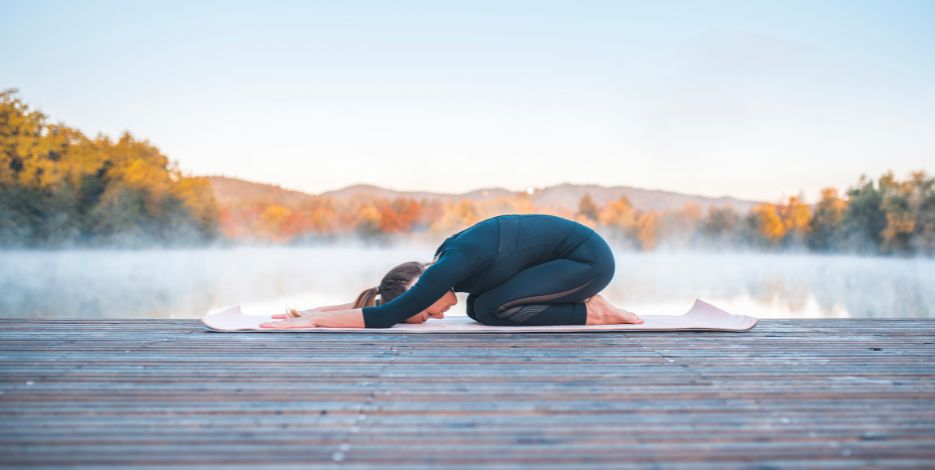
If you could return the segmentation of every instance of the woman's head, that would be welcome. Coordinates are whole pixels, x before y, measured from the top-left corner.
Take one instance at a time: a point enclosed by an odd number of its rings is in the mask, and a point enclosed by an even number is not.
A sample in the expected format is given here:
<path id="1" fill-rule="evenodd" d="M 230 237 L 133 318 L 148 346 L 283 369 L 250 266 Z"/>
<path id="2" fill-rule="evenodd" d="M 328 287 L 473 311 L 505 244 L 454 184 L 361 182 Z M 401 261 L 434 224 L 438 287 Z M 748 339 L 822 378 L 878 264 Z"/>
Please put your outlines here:
<path id="1" fill-rule="evenodd" d="M 364 290 L 357 298 L 354 303 L 353 308 L 360 308 L 378 305 L 377 300 L 381 304 L 389 302 L 401 295 L 414 285 L 425 270 L 432 263 L 424 263 L 413 261 L 400 264 L 388 271 L 381 281 L 379 286 Z M 452 289 L 450 290 L 430 306 L 407 319 L 405 323 L 421 323 L 430 318 L 444 318 L 444 312 L 457 303 L 457 299 Z"/>

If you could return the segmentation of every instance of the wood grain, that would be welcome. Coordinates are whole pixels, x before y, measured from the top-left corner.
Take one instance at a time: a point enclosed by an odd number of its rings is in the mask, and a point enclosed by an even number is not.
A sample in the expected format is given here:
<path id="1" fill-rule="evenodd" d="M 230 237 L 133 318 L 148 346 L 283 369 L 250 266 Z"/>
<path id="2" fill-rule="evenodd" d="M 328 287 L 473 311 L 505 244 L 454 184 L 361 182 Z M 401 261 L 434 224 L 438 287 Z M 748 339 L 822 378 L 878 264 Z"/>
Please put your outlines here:
<path id="1" fill-rule="evenodd" d="M 566 468 L 637 466 L 706 468 L 765 467 L 935 466 L 935 320 L 886 320 L 764 320 L 751 332 L 422 335 L 367 334 L 289 335 L 212 333 L 193 320 L 116 320 L 0 321 L 0 465 L 25 467 L 104 466 L 234 466 L 350 468 L 371 466 L 469 468 L 485 465 Z"/>

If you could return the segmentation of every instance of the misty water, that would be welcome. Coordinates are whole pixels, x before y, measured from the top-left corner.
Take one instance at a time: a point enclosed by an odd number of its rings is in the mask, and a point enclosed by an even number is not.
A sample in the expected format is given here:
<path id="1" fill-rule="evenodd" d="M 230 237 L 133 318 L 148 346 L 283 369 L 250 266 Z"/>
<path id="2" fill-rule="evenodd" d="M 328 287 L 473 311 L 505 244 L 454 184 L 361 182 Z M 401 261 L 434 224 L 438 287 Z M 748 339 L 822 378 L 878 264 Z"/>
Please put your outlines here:
<path id="1" fill-rule="evenodd" d="M 271 247 L 177 250 L 141 250 L 0 251 L 0 316 L 7 318 L 197 318 L 206 313 L 239 304 L 248 315 L 280 313 L 287 307 L 307 308 L 351 301 L 362 289 L 375 285 L 387 269 L 403 261 L 431 259 L 435 246 L 388 248 L 343 246 L 299 248 Z M 730 311 L 765 318 L 935 318 L 935 260 L 923 258 L 895 258 L 834 255 L 739 253 L 636 253 L 616 252 L 617 270 L 613 281 L 603 294 L 613 302 L 639 314 L 678 314 L 686 312 L 697 297 Z M 458 294 L 460 303 L 447 314 L 464 315 L 465 294 Z"/>

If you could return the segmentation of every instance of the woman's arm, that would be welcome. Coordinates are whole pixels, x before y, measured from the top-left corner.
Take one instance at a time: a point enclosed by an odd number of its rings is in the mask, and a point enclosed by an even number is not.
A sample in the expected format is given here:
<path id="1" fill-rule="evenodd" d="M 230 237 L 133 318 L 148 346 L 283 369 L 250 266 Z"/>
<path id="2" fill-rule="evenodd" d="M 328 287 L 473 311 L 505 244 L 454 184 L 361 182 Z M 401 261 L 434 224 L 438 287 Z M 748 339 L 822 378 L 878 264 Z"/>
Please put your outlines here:
<path id="1" fill-rule="evenodd" d="M 322 311 L 348 310 L 353 308 L 354 302 L 351 302 L 343 304 L 316 308 L 315 310 Z"/>
<path id="2" fill-rule="evenodd" d="M 473 275 L 474 261 L 469 254 L 461 251 L 444 250 L 436 263 L 431 265 L 421 274 L 415 284 L 405 292 L 392 300 L 379 306 L 362 307 L 362 314 L 366 328 L 387 328 L 423 311 L 434 303 L 461 280 Z"/>
<path id="3" fill-rule="evenodd" d="M 319 317 L 305 316 L 270 322 L 263 323 L 259 326 L 263 328 L 279 329 L 302 328 L 313 328 L 317 327 L 330 328 L 365 328 L 364 320 L 361 308 L 356 309 L 332 310 L 328 316 L 324 317 Z"/>
<path id="4" fill-rule="evenodd" d="M 290 309 L 290 313 L 282 314 L 276 314 L 272 315 L 272 319 L 285 319 L 292 318 L 296 316 L 315 316 L 320 317 L 323 315 L 315 315 L 325 312 L 331 312 L 343 310 L 348 310 L 353 308 L 354 302 L 350 302 L 348 303 L 335 305 L 318 307 L 304 310 L 300 310 Z"/>
<path id="5" fill-rule="evenodd" d="M 265 328 L 312 328 L 316 327 L 335 328 L 388 328 L 424 310 L 435 302 L 460 280 L 470 275 L 473 268 L 473 260 L 464 253 L 445 251 L 438 261 L 425 270 L 413 286 L 405 292 L 391 301 L 380 306 L 373 306 L 360 308 L 332 310 L 325 315 L 306 315 L 277 322 L 269 322 L 259 325 Z"/>
<path id="6" fill-rule="evenodd" d="M 333 311 L 331 316 L 316 319 L 315 323 L 317 327 L 334 328 L 365 328 L 364 317 L 363 319 L 362 309 L 353 309 L 337 311 Z"/>

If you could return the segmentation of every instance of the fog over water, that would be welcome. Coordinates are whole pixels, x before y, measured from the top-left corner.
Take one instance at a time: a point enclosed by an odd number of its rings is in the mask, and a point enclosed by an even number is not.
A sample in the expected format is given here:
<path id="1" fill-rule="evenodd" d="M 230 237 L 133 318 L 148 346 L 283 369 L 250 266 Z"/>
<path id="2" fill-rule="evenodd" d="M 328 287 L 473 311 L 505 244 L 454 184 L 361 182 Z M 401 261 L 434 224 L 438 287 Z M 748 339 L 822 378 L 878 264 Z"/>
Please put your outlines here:
<path id="1" fill-rule="evenodd" d="M 430 260 L 436 246 L 373 248 L 354 246 L 302 247 L 254 247 L 178 250 L 125 250 L 0 251 L 0 317 L 11 318 L 199 318 L 204 313 L 239 304 L 249 314 L 276 314 L 288 307 L 305 308 L 352 301 L 361 290 L 376 284 L 388 268 L 408 260 Z M 666 252 L 640 253 L 618 251 L 616 277 L 603 294 L 613 302 L 639 314 L 677 314 L 685 312 L 697 297 L 730 311 L 765 318 L 935 318 L 935 260 L 923 258 L 894 258 L 799 254 Z M 459 294 L 459 303 L 448 314 L 463 315 L 465 294 Z"/>

